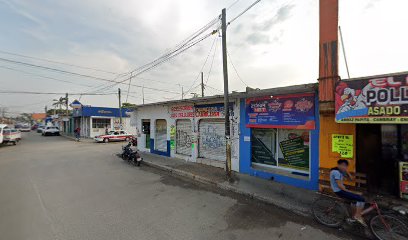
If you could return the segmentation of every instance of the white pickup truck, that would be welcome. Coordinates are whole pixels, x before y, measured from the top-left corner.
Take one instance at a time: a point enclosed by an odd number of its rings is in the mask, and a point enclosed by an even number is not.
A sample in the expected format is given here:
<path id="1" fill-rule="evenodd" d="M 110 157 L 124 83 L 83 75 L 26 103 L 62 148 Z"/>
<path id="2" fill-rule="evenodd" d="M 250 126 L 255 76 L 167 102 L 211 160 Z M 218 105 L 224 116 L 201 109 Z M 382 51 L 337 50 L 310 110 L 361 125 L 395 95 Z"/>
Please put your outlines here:
<path id="1" fill-rule="evenodd" d="M 21 132 L 15 129 L 12 129 L 7 126 L 9 125 L 1 124 L 0 125 L 0 144 L 12 143 L 12 144 L 16 145 L 21 139 Z"/>

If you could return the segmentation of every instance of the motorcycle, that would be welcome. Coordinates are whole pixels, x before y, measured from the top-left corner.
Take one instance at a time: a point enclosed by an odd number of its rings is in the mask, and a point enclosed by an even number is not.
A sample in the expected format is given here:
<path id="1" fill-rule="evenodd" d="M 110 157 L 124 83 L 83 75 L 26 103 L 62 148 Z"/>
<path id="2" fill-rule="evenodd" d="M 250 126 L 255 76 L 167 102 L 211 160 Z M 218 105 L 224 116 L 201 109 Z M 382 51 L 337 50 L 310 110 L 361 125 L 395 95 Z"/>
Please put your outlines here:
<path id="1" fill-rule="evenodd" d="M 121 156 L 123 160 L 127 161 L 127 162 L 136 166 L 140 166 L 141 162 L 144 159 L 142 158 L 141 158 L 140 154 L 137 149 L 133 150 L 131 147 L 132 145 L 134 146 L 138 145 L 137 144 L 135 140 L 131 141 L 126 145 L 127 146 L 122 147 L 122 152 Z"/>
<path id="2" fill-rule="evenodd" d="M 131 142 L 129 142 L 126 146 L 122 146 L 122 150 L 121 157 L 123 160 L 129 161 L 131 152 L 132 152 L 131 146 Z"/>
<path id="3" fill-rule="evenodd" d="M 142 159 L 138 151 L 137 150 L 135 151 L 132 150 L 131 154 L 130 155 L 130 163 L 136 166 L 140 166 L 141 162 L 143 159 L 143 157 Z"/>

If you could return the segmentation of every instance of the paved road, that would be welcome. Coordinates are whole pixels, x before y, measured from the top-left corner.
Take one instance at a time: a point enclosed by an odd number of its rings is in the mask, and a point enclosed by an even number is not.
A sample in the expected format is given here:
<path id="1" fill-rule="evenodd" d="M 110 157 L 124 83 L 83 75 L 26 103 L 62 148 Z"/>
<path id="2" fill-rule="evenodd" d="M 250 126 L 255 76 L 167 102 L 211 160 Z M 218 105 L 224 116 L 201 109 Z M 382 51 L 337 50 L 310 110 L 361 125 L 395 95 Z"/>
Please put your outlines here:
<path id="1" fill-rule="evenodd" d="M 177 240 L 190 239 L 310 239 L 353 239 L 340 231 L 328 229 L 309 220 L 295 216 L 277 208 L 204 186 L 169 176 L 164 173 L 146 166 L 139 168 L 129 166 L 114 155 L 120 149 L 121 143 L 98 144 L 94 143 L 78 143 L 62 137 L 43 137 L 35 133 L 27 133 L 19 146 L 0 146 L 0 239 L 11 240 L 71 240 L 155 239 L 162 240 L 173 239 Z"/>

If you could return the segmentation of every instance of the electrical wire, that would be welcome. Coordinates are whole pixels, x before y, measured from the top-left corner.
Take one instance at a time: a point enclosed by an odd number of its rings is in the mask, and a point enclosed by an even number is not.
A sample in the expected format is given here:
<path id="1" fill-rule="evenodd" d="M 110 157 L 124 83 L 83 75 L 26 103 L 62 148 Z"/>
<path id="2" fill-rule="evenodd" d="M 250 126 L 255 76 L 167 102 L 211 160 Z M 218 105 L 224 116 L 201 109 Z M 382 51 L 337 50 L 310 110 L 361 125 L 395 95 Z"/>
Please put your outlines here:
<path id="1" fill-rule="evenodd" d="M 215 88 L 211 86 L 205 84 L 205 86 L 218 91 L 220 92 L 224 92 L 222 90 Z"/>
<path id="2" fill-rule="evenodd" d="M 216 44 L 214 52 L 210 66 L 209 71 L 207 75 L 207 78 L 205 84 L 207 84 L 209 80 L 211 73 L 213 65 L 217 51 L 218 44 Z"/>
<path id="3" fill-rule="evenodd" d="M 238 3 L 240 0 L 237 0 L 235 1 L 226 8 L 228 10 Z"/>
<path id="4" fill-rule="evenodd" d="M 64 65 L 77 68 L 91 70 L 105 73 L 112 74 L 119 74 L 117 73 L 108 71 L 100 69 L 89 67 L 81 66 L 73 64 L 63 62 L 54 60 L 47 59 L 36 57 L 26 55 L 15 53 L 10 52 L 8 51 L 0 50 L 0 54 L 1 53 L 9 55 L 17 56 L 31 59 L 43 61 L 57 64 Z"/>
<path id="5" fill-rule="evenodd" d="M 63 95 L 67 93 L 60 92 L 40 92 L 22 91 L 3 90 L 0 90 L 0 94 L 21 94 L 40 95 Z M 114 95 L 117 93 L 68 93 L 70 95 Z"/>
<path id="6" fill-rule="evenodd" d="M 200 75 L 202 74 L 200 73 L 204 71 L 203 70 L 210 56 L 215 44 L 217 39 L 218 39 L 218 37 L 216 34 L 215 36 L 211 46 L 210 50 L 207 55 L 203 64 L 196 78 L 193 82 L 190 88 L 186 91 L 187 93 L 193 89 L 194 85 L 197 81 L 198 80 Z M 184 97 L 185 93 L 183 96 Z"/>
<path id="7" fill-rule="evenodd" d="M 18 72 L 24 73 L 30 75 L 47 79 L 49 79 L 61 82 L 69 83 L 82 86 L 91 87 L 93 86 L 79 83 L 72 82 L 67 80 L 63 80 L 51 77 L 40 75 L 36 74 L 21 70 L 4 66 L 0 66 L 0 68 L 6 69 Z"/>
<path id="8" fill-rule="evenodd" d="M 228 59 L 232 66 L 235 72 L 238 77 L 239 80 L 247 87 L 248 87 L 248 84 L 244 81 L 243 80 L 239 74 L 232 60 L 228 51 L 227 52 Z"/>
<path id="9" fill-rule="evenodd" d="M 231 24 L 233 22 L 244 14 L 257 4 L 262 0 L 257 0 L 253 3 L 243 11 L 229 21 L 227 25 Z"/>
<path id="10" fill-rule="evenodd" d="M 160 61 L 155 63 L 133 75 L 133 77 L 135 77 L 153 69 L 162 64 L 168 61 L 182 53 L 199 43 L 217 32 L 218 31 L 213 30 L 213 31 L 207 34 L 191 43 L 190 43 L 183 48 L 173 53 L 166 58 L 164 58 Z M 128 81 L 130 79 L 127 79 L 120 81 L 113 84 L 105 88 L 110 88 L 118 84 Z"/>
<path id="11" fill-rule="evenodd" d="M 51 71 L 58 72 L 66 74 L 78 76 L 106 82 L 115 82 L 115 85 L 119 84 L 123 84 L 123 82 L 117 82 L 113 80 L 94 76 L 79 73 L 58 69 L 29 63 L 2 58 L 0 58 L 0 61 L 3 61 L 15 64 L 23 65 L 31 67 L 39 68 Z M 144 87 L 147 89 L 164 92 L 178 94 L 177 92 L 173 92 L 171 91 L 165 90 L 149 87 Z M 143 86 L 132 84 L 130 85 L 141 88 L 143 87 Z"/>

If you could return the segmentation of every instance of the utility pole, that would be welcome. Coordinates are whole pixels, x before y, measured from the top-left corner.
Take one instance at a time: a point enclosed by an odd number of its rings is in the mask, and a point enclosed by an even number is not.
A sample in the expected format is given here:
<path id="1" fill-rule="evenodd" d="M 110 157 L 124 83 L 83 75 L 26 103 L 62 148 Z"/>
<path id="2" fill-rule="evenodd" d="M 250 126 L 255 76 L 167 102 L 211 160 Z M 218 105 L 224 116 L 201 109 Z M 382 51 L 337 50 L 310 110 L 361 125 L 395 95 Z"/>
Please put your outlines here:
<path id="1" fill-rule="evenodd" d="M 122 126 L 122 111 L 121 96 L 121 90 L 122 89 L 118 88 L 118 92 L 119 104 L 119 108 L 120 124 L 120 129 Z"/>
<path id="2" fill-rule="evenodd" d="M 142 87 L 142 98 L 143 106 L 145 104 L 144 93 L 144 84 Z"/>
<path id="3" fill-rule="evenodd" d="M 350 80 L 350 75 L 348 65 L 345 49 L 343 37 L 342 33 L 341 26 L 338 27 L 340 36 L 341 43 L 343 54 L 344 59 L 347 72 L 348 77 Z"/>
<path id="4" fill-rule="evenodd" d="M 182 89 L 182 101 L 184 98 L 184 93 L 183 86 L 181 87 Z"/>
<path id="5" fill-rule="evenodd" d="M 202 94 L 201 94 L 203 98 L 204 96 L 204 83 L 203 79 L 204 81 L 203 76 L 203 72 L 201 72 L 201 90 Z"/>
<path id="6" fill-rule="evenodd" d="M 45 113 L 47 116 L 47 106 L 45 106 L 44 111 L 45 109 Z"/>
<path id="7" fill-rule="evenodd" d="M 230 180 L 231 178 L 231 150 L 230 127 L 230 122 L 229 105 L 229 101 L 228 78 L 228 72 L 227 57 L 226 34 L 227 23 L 226 22 L 226 8 L 222 9 L 222 48 L 223 66 L 224 88 L 224 106 L 225 124 L 225 128 L 226 150 L 226 170 L 227 176 Z"/>
<path id="8" fill-rule="evenodd" d="M 130 89 L 131 83 L 133 76 L 133 72 L 131 72 L 131 75 L 130 75 L 128 87 L 126 99 L 126 103 L 128 103 L 128 98 Z"/>
<path id="9" fill-rule="evenodd" d="M 66 133 L 68 133 L 68 129 L 69 123 L 69 112 L 68 107 L 69 101 L 68 94 L 67 92 L 65 97 L 66 113 L 66 120 L 68 120 L 68 121 L 64 121 L 63 124 L 64 122 L 64 129 Z M 60 103 L 60 107 L 61 109 L 61 105 Z"/>
<path id="10" fill-rule="evenodd" d="M 67 92 L 65 98 L 66 112 L 66 117 L 68 118 L 69 113 L 68 106 L 69 101 L 68 100 L 68 94 Z"/>

